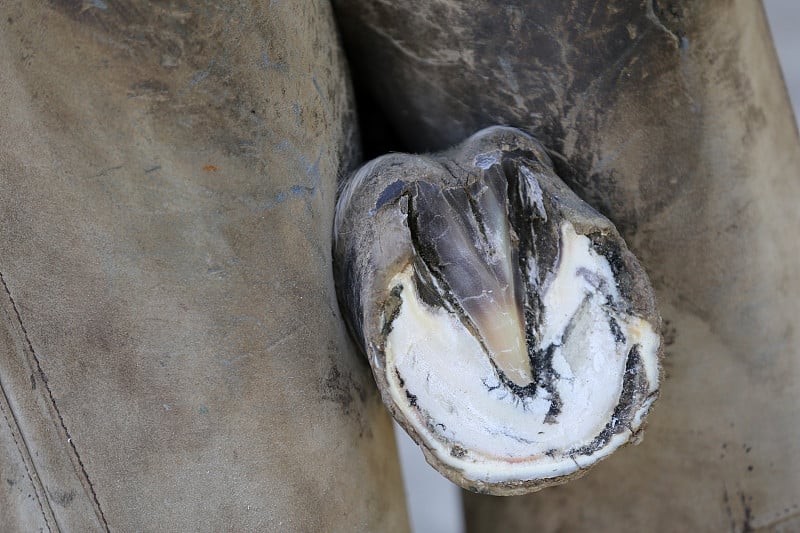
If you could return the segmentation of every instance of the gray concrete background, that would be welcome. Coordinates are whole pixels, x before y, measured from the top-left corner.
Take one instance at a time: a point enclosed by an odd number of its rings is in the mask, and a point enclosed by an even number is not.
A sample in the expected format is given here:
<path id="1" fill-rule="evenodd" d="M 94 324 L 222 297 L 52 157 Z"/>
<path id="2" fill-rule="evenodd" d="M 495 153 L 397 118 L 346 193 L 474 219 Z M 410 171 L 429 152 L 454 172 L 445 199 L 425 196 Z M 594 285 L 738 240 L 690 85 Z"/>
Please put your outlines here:
<path id="1" fill-rule="evenodd" d="M 398 443 L 413 533 L 461 533 L 465 529 L 461 506 L 461 495 L 458 488 L 440 475 L 426 463 L 420 450 L 400 427 L 395 426 L 396 439 Z M 800 0 L 763 0 L 765 5 L 775 44 L 793 104 L 796 116 L 800 115 Z"/>
<path id="2" fill-rule="evenodd" d="M 773 38 L 784 74 L 785 79 L 792 101 L 796 118 L 800 113 L 800 0 L 765 0 L 764 3 L 766 8 L 769 21 L 773 34 Z"/>

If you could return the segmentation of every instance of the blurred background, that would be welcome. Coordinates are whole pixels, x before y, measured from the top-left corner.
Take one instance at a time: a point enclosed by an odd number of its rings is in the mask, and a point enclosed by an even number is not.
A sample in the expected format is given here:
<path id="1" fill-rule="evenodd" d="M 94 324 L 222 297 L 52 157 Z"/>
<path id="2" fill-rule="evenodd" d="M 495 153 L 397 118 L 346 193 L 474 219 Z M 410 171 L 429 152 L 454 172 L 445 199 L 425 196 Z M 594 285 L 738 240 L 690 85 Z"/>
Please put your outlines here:
<path id="1" fill-rule="evenodd" d="M 395 433 L 400 455 L 413 533 L 462 533 L 465 529 L 462 513 L 460 489 L 441 476 L 426 463 L 421 451 L 400 427 L 395 424 Z M 778 55 L 793 105 L 796 118 L 800 109 L 800 0 L 764 0 L 764 2 Z"/>

